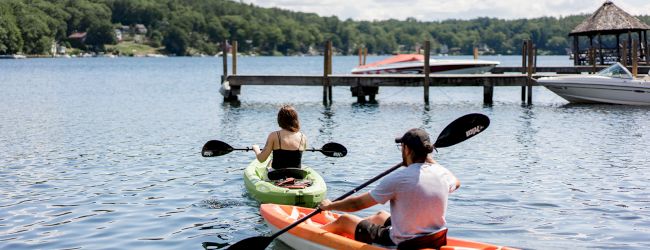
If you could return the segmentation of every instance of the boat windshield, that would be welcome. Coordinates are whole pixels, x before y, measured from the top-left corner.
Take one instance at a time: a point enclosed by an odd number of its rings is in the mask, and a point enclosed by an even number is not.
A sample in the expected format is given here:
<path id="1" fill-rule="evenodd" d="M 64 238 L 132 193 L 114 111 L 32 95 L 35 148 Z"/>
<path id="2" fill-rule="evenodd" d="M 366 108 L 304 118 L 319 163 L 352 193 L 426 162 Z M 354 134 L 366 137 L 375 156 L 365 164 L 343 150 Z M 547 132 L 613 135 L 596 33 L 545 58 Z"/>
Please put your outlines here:
<path id="1" fill-rule="evenodd" d="M 632 75 L 624 66 L 617 62 L 617 63 L 609 67 L 604 69 L 597 73 L 597 75 L 608 77 L 617 78 L 632 79 Z"/>

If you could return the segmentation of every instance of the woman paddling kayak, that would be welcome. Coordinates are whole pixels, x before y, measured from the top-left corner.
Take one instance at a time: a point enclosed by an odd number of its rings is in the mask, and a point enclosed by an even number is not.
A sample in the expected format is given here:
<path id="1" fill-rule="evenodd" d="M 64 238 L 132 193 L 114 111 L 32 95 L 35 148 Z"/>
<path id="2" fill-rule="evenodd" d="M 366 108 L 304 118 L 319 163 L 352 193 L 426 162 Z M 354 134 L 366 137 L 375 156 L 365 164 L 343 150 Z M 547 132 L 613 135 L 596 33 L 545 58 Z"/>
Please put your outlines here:
<path id="1" fill-rule="evenodd" d="M 258 145 L 253 145 L 252 148 L 259 162 L 265 162 L 272 153 L 271 169 L 268 173 L 268 177 L 271 181 L 289 177 L 303 179 L 302 172 L 296 170 L 301 168 L 302 153 L 307 147 L 307 138 L 300 130 L 300 123 L 296 109 L 290 105 L 283 105 L 280 109 L 277 116 L 277 120 L 280 130 L 272 132 L 268 135 L 264 148 L 261 151 Z"/>

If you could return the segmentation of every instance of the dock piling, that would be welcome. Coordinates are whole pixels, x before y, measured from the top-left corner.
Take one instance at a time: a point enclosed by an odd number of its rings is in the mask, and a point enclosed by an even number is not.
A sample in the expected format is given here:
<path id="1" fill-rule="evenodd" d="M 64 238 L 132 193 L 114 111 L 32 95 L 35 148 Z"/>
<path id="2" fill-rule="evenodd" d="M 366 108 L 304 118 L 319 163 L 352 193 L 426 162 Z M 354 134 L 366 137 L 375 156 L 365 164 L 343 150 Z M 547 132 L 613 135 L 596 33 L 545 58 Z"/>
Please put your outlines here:
<path id="1" fill-rule="evenodd" d="M 483 99 L 484 105 L 491 105 L 493 104 L 493 100 L 494 84 L 490 82 L 486 79 L 483 79 Z"/>
<path id="2" fill-rule="evenodd" d="M 222 48 L 223 70 L 223 74 L 221 80 L 222 88 L 224 88 L 227 83 L 228 75 L 228 65 L 227 60 L 228 56 L 228 45 L 227 40 L 224 39 L 222 43 Z M 225 91 L 221 93 L 224 94 L 224 101 L 229 102 L 238 102 L 238 96 L 241 90 L 241 86 L 233 86 L 227 85 L 229 89 L 225 89 Z M 236 59 L 233 59 L 233 75 L 236 75 L 236 66 L 234 66 L 236 63 Z"/>
<path id="3" fill-rule="evenodd" d="M 527 82 L 527 105 L 532 105 L 532 84 L 533 80 L 532 75 L 533 75 L 533 71 L 534 53 L 533 54 L 534 48 L 533 50 L 534 45 L 530 39 L 527 45 L 528 50 L 527 52 L 528 56 L 528 60 L 527 65 L 528 65 L 527 72 L 527 77 L 528 75 Z"/>
<path id="4" fill-rule="evenodd" d="M 589 63 L 592 67 L 592 74 L 595 74 L 597 70 L 596 63 L 596 48 L 590 48 L 589 51 L 588 56 L 589 54 Z"/>
<path id="5" fill-rule="evenodd" d="M 625 58 L 628 60 L 630 66 L 632 63 L 632 56 L 633 56 L 631 52 L 632 50 L 632 35 L 631 31 L 628 30 L 627 36 L 628 40 L 628 43 L 627 43 L 629 51 L 628 50 L 629 59 Z"/>
<path id="6" fill-rule="evenodd" d="M 626 67 L 628 66 L 628 62 L 627 57 L 628 59 L 627 53 L 628 55 L 627 42 L 624 40 L 623 39 L 622 46 L 622 55 L 620 59 L 622 64 Z"/>
<path id="7" fill-rule="evenodd" d="M 526 74 L 527 70 L 527 48 L 528 40 L 523 40 L 522 47 L 522 74 Z M 526 100 L 526 86 L 522 86 L 521 89 L 521 102 L 525 102 Z"/>
<path id="8" fill-rule="evenodd" d="M 228 71 L 227 56 L 228 51 L 227 50 L 227 40 L 224 39 L 222 43 L 222 52 L 223 66 L 223 70 L 222 81 L 223 83 L 226 79 L 228 75 Z"/>
<path id="9" fill-rule="evenodd" d="M 237 73 L 237 58 L 238 46 L 238 42 L 235 40 L 232 45 L 232 75 L 236 75 Z"/>
<path id="10" fill-rule="evenodd" d="M 363 64 L 361 65 L 366 65 L 366 61 L 368 52 L 368 49 L 366 48 L 364 48 L 363 57 Z"/>
<path id="11" fill-rule="evenodd" d="M 632 51 L 632 73 L 635 78 L 637 77 L 638 73 L 638 40 L 633 40 Z"/>
<path id="12" fill-rule="evenodd" d="M 533 44 L 533 55 L 534 57 L 533 62 L 534 60 L 533 67 L 533 74 L 536 74 L 537 72 L 537 57 L 538 59 L 537 54 L 538 56 L 537 52 L 537 48 L 535 44 Z"/>
<path id="13" fill-rule="evenodd" d="M 363 49 L 360 47 L 359 46 L 358 52 L 359 60 L 359 64 L 358 64 L 359 66 L 363 65 L 362 62 L 363 58 L 362 60 Z"/>
<path id="14" fill-rule="evenodd" d="M 426 42 L 425 40 L 424 57 L 424 70 L 423 68 L 424 76 L 424 99 L 425 105 L 429 105 L 429 95 L 430 75 L 430 42 L 428 39 Z"/>
<path id="15" fill-rule="evenodd" d="M 328 50 L 328 61 L 327 74 L 330 75 L 332 74 L 333 54 L 332 42 L 331 40 L 327 42 Z M 333 89 L 332 85 L 330 81 L 328 81 L 328 99 L 329 103 L 328 106 L 332 104 Z"/>
<path id="16" fill-rule="evenodd" d="M 646 45 L 642 47 L 645 48 L 645 59 L 646 65 L 650 65 L 650 48 L 648 48 L 648 32 L 649 31 L 645 30 L 643 32 L 643 44 L 645 44 Z"/>
<path id="17" fill-rule="evenodd" d="M 329 95 L 330 85 L 329 76 L 330 72 L 329 68 L 331 64 L 330 62 L 331 58 L 331 52 L 330 54 L 331 45 L 331 41 L 327 41 L 325 45 L 324 51 L 323 56 L 324 54 L 323 79 L 322 77 L 323 92 L 323 104 L 327 106 L 329 105 L 329 99 L 330 101 Z"/>

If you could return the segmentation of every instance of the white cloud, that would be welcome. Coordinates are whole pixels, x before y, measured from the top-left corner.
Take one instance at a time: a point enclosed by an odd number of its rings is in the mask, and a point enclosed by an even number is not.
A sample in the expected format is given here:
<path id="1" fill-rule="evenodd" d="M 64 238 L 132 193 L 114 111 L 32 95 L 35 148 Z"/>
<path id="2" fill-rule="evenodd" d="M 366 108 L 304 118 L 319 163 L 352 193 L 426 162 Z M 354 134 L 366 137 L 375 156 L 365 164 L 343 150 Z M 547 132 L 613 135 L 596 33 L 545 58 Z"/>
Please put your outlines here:
<path id="1" fill-rule="evenodd" d="M 492 17 L 506 19 L 531 18 L 546 16 L 552 16 L 556 17 L 580 14 L 592 13 L 603 4 L 605 0 L 537 0 L 533 1 L 511 0 L 411 0 L 400 1 L 396 0 L 320 0 L 316 1 L 310 0 L 244 0 L 242 1 L 264 7 L 276 7 L 296 11 L 316 13 L 322 16 L 337 16 L 341 19 L 351 18 L 355 20 L 379 20 L 394 19 L 403 20 L 411 16 L 422 21 L 435 21 L 449 19 L 470 19 L 478 17 Z M 650 15 L 650 3 L 646 0 L 615 0 L 614 3 L 629 13 L 635 15 Z"/>

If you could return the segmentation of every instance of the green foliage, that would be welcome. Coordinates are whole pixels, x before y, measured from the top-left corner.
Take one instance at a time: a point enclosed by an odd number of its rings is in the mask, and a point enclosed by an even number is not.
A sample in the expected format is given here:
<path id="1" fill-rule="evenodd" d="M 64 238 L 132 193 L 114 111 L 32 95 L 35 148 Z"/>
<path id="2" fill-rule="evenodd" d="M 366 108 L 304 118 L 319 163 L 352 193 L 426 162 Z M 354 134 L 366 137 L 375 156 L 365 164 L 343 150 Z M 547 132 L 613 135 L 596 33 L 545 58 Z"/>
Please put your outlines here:
<path id="1" fill-rule="evenodd" d="M 182 56 L 187 55 L 189 44 L 189 36 L 183 29 L 176 27 L 172 27 L 165 36 L 163 40 L 163 44 L 168 52 L 174 54 L 178 56 Z"/>
<path id="2" fill-rule="evenodd" d="M 9 13 L 6 9 L 5 5 L 0 4 L 0 54 L 15 54 L 22 51 L 23 45 L 23 40 L 15 18 L 14 16 Z"/>
<path id="3" fill-rule="evenodd" d="M 17 17 L 19 27 L 22 27 L 21 32 L 24 42 L 23 48 L 22 49 L 25 54 L 47 54 L 51 47 L 53 41 L 53 37 L 45 19 L 46 17 L 25 11 L 21 15 Z"/>
<path id="4" fill-rule="evenodd" d="M 163 35 L 160 31 L 156 30 L 155 30 L 151 32 L 151 36 L 149 40 L 149 45 L 156 48 L 162 46 L 162 43 Z"/>
<path id="5" fill-rule="evenodd" d="M 97 51 L 104 51 L 104 45 L 109 44 L 114 44 L 118 42 L 115 36 L 115 32 L 113 26 L 108 22 L 101 22 L 97 23 L 92 23 L 87 32 L 87 36 L 85 42 L 86 44 L 91 46 Z"/>
<path id="6" fill-rule="evenodd" d="M 102 0 L 104 1 L 96 0 L 91 1 L 89 0 L 50 0 L 50 1 L 62 4 L 64 9 L 71 17 L 66 21 L 67 25 L 67 33 L 70 34 L 74 32 L 82 32 L 86 31 L 94 24 L 105 22 L 110 22 L 111 18 L 111 10 L 108 5 L 109 0 Z"/>
<path id="7" fill-rule="evenodd" d="M 230 0 L 0 0 L 0 53 L 15 53 L 19 52 L 39 54 L 46 53 L 53 41 L 66 44 L 69 35 L 75 32 L 88 32 L 88 42 L 90 48 L 101 48 L 106 44 L 114 43 L 108 27 L 123 25 L 133 27 L 137 24 L 143 24 L 149 29 L 143 40 L 136 41 L 156 47 L 164 46 L 167 52 L 182 55 L 198 53 L 217 54 L 224 39 L 238 41 L 240 52 L 273 55 L 279 53 L 287 55 L 321 51 L 326 40 L 331 40 L 337 53 L 356 54 L 359 48 L 366 47 L 369 53 L 382 54 L 415 52 L 421 48 L 424 40 L 431 40 L 433 53 L 442 52 L 442 48 L 449 48 L 449 53 L 471 54 L 474 47 L 489 48 L 491 52 L 498 54 L 520 54 L 522 39 L 532 39 L 540 52 L 548 54 L 564 54 L 571 45 L 567 33 L 585 19 L 585 14 L 558 18 L 550 17 L 511 20 L 483 17 L 470 20 L 449 20 L 430 22 L 417 21 L 414 17 L 403 20 L 365 21 L 341 20 L 334 16 L 322 17 L 312 13 L 303 13 L 275 8 L 263 8 Z M 650 16 L 639 16 L 642 21 L 650 24 Z"/>

